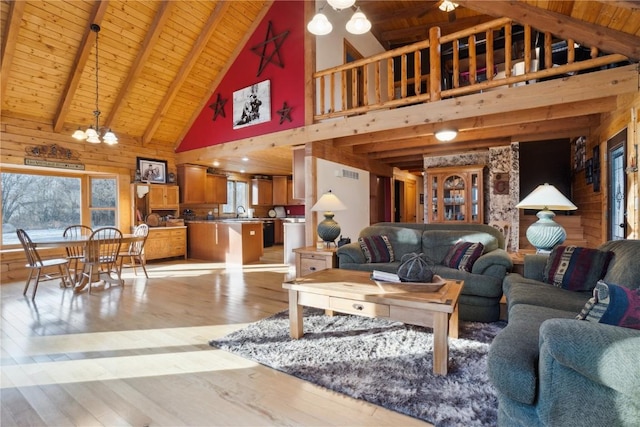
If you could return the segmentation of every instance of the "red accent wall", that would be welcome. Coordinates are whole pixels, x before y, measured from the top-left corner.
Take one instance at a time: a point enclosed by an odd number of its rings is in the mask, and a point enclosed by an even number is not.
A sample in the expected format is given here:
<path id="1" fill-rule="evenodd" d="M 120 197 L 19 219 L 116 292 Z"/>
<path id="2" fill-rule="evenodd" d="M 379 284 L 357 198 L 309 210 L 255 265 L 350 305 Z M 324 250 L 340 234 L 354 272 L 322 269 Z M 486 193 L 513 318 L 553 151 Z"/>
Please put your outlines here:
<path id="1" fill-rule="evenodd" d="M 261 135 L 303 126 L 304 122 L 304 8 L 303 1 L 276 0 L 208 101 L 207 105 L 196 119 L 176 151 L 181 152 L 205 147 L 254 136 Z M 271 88 L 271 121 L 233 130 L 233 92 L 261 82 L 269 79 Z M 272 31 L 269 37 L 276 36 L 288 30 L 289 32 L 278 51 L 284 67 L 269 63 L 258 77 L 257 75 L 260 65 L 261 57 L 250 49 L 262 43 L 267 39 L 267 35 L 269 20 L 272 24 Z M 216 102 L 218 93 L 227 101 L 224 107 L 225 117 L 219 115 L 213 122 L 214 110 L 208 106 Z M 286 102 L 290 110 L 291 123 L 286 119 L 280 125 L 280 116 L 277 112 Z M 273 54 L 275 43 L 267 43 L 266 56 Z M 277 63 L 277 53 L 274 58 Z"/>

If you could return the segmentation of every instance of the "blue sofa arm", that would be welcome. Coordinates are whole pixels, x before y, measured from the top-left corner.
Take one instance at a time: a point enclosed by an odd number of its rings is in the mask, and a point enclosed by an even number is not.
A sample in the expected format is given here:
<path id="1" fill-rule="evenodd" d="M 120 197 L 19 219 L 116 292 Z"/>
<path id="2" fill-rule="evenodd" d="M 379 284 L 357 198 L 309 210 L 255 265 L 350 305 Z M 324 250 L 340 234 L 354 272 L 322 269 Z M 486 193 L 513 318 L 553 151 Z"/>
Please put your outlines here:
<path id="1" fill-rule="evenodd" d="M 353 242 L 342 246 L 338 248 L 336 252 L 338 259 L 338 267 L 342 264 L 363 264 L 366 262 L 364 254 L 358 242 Z"/>
<path id="2" fill-rule="evenodd" d="M 513 264 L 510 257 L 506 251 L 502 249 L 496 249 L 487 253 L 486 253 L 479 257 L 473 265 L 471 272 L 475 274 L 481 274 L 495 277 L 501 280 L 503 279 L 507 271 L 511 271 Z"/>
<path id="3" fill-rule="evenodd" d="M 544 378 L 543 375 L 552 376 L 554 372 L 547 372 L 542 368 L 548 365 L 548 359 L 552 358 L 559 363 L 594 382 L 632 397 L 637 403 L 640 411 L 640 364 L 637 359 L 640 352 L 640 330 L 620 327 L 592 322 L 569 319 L 548 319 L 541 324 L 540 331 L 540 359 L 541 375 L 540 384 L 553 384 L 553 378 Z"/>

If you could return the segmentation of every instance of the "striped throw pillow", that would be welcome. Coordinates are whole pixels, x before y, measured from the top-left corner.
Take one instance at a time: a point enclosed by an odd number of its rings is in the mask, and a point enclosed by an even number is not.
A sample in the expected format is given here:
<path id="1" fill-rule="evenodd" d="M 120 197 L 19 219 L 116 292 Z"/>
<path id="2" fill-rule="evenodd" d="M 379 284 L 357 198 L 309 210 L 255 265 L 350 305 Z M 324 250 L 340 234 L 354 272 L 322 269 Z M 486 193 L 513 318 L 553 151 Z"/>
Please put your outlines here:
<path id="1" fill-rule="evenodd" d="M 635 329 L 640 329 L 640 289 L 633 290 L 620 286 L 612 284 L 608 284 L 600 279 L 594 289 L 592 298 L 587 302 L 582 310 L 576 318 L 580 320 L 602 323 Z"/>
<path id="2" fill-rule="evenodd" d="M 394 262 L 394 254 L 393 249 L 386 235 L 371 235 L 373 236 L 359 237 L 358 241 L 363 252 L 367 263 L 379 263 Z"/>
<path id="3" fill-rule="evenodd" d="M 464 271 L 471 272 L 473 265 L 478 258 L 482 255 L 484 248 L 483 244 L 479 242 L 477 243 L 460 241 L 453 245 L 443 260 L 443 264 L 448 267 Z"/>

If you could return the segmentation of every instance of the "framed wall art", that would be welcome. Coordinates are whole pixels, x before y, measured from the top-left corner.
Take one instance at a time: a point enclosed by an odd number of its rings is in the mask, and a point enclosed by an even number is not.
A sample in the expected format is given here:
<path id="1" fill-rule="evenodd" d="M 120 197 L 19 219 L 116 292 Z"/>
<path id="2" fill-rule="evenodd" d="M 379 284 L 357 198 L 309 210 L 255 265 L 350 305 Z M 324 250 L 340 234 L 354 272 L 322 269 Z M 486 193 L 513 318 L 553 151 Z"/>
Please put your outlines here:
<path id="1" fill-rule="evenodd" d="M 140 173 L 140 177 L 141 181 L 151 183 L 166 183 L 167 175 L 167 161 L 152 159 L 137 157 L 137 169 Z"/>
<path id="2" fill-rule="evenodd" d="M 270 80 L 261 82 L 234 92 L 233 95 L 233 129 L 239 129 L 248 126 L 271 121 Z"/>
<path id="3" fill-rule="evenodd" d="M 585 174 L 586 184 L 592 184 L 593 182 L 593 159 L 589 158 L 591 159 L 586 160 L 585 165 Z"/>
<path id="4" fill-rule="evenodd" d="M 586 155 L 586 136 L 582 136 L 575 139 L 574 143 L 574 171 L 579 171 L 585 169 Z"/>
<path id="5" fill-rule="evenodd" d="M 593 186 L 594 192 L 600 192 L 600 153 L 599 146 L 597 145 L 593 147 Z"/>

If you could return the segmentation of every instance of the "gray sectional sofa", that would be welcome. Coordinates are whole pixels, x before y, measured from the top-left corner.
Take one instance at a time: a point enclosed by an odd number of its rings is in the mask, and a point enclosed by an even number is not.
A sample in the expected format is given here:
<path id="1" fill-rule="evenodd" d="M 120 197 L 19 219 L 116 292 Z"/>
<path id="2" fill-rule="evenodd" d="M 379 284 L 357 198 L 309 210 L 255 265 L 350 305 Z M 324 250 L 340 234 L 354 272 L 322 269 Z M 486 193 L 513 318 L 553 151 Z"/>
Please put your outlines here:
<path id="1" fill-rule="evenodd" d="M 445 278 L 464 280 L 464 286 L 459 302 L 459 315 L 461 320 L 489 322 L 498 320 L 500 312 L 499 302 L 502 295 L 502 282 L 506 274 L 512 267 L 511 259 L 504 249 L 504 237 L 499 231 L 489 225 L 393 223 L 383 222 L 362 229 L 358 237 L 377 235 L 385 235 L 389 238 L 396 260 L 388 263 L 367 263 L 363 252 L 357 240 L 337 249 L 339 268 L 369 271 L 378 270 L 397 273 L 402 255 L 409 253 L 423 253 L 436 263 L 435 273 Z M 471 272 L 463 271 L 443 266 L 442 262 L 451 247 L 460 240 L 471 242 L 481 242 L 484 246 L 484 252 L 473 265 Z"/>
<path id="2" fill-rule="evenodd" d="M 508 324 L 492 342 L 488 358 L 488 374 L 498 393 L 499 407 L 499 426 L 640 426 L 640 330 L 575 319 L 591 296 L 592 292 L 569 291 L 541 282 L 548 257 L 541 255 L 525 256 L 524 275 L 510 274 L 504 279 L 503 289 L 507 300 Z M 640 240 L 622 240 L 606 242 L 598 249 L 614 252 L 603 281 L 636 290 L 640 287 Z"/>

